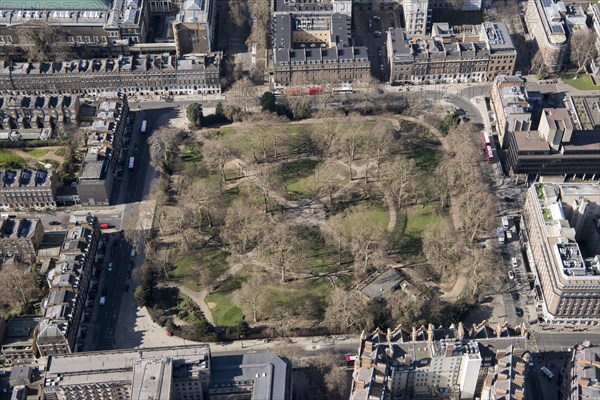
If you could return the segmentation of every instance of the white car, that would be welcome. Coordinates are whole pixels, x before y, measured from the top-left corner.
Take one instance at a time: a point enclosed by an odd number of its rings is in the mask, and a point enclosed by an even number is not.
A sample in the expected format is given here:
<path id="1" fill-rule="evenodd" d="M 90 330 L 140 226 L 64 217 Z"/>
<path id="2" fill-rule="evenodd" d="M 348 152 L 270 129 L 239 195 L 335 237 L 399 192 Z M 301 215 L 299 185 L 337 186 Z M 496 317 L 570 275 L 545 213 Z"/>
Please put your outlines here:
<path id="1" fill-rule="evenodd" d="M 511 263 L 512 267 L 516 267 L 518 266 L 518 262 L 517 258 L 513 257 L 512 256 Z"/>
<path id="2" fill-rule="evenodd" d="M 111 261 L 108 265 L 108 271 L 111 272 L 112 270 L 113 263 Z"/>
<path id="3" fill-rule="evenodd" d="M 509 271 L 508 274 L 508 276 L 510 280 L 514 280 L 515 276 L 513 271 Z"/>

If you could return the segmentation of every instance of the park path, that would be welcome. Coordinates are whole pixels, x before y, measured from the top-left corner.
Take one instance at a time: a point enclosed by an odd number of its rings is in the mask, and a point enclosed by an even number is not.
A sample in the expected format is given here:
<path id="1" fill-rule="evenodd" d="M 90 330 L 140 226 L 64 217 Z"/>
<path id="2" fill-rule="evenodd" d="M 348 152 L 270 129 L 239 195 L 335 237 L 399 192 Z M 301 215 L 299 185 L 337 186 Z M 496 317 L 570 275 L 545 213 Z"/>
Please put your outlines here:
<path id="1" fill-rule="evenodd" d="M 466 278 L 463 274 L 459 275 L 451 291 L 447 292 L 444 293 L 441 297 L 446 300 L 450 300 L 453 301 L 458 299 L 464 288 L 467 282 Z"/>
<path id="2" fill-rule="evenodd" d="M 165 283 L 165 287 L 173 287 L 177 288 L 180 292 L 189 297 L 199 306 L 201 310 L 204 314 L 208 322 L 214 325 L 212 314 L 208 306 L 204 300 L 208 293 L 208 289 L 205 289 L 199 292 L 194 291 L 180 284 L 170 281 Z"/>
<path id="3" fill-rule="evenodd" d="M 28 164 L 32 163 L 36 163 L 39 161 L 46 159 L 56 161 L 60 163 L 64 162 L 64 158 L 55 154 L 56 151 L 62 147 L 54 146 L 50 147 L 39 147 L 34 149 L 39 150 L 45 150 L 48 152 L 44 156 L 40 157 L 35 157 L 23 150 L 19 149 L 6 149 L 12 152 L 25 160 Z"/>

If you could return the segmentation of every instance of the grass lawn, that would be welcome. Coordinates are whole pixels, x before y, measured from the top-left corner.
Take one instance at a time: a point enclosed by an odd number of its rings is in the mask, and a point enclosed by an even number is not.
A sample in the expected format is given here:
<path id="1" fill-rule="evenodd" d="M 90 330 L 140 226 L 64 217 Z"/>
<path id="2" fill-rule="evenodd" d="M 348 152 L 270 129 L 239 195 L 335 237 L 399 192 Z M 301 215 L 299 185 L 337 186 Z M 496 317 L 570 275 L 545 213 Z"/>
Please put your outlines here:
<path id="1" fill-rule="evenodd" d="M 299 160 L 291 162 L 282 165 L 279 172 L 281 176 L 282 182 L 287 188 L 288 196 L 294 197 L 302 197 L 302 195 L 311 195 L 313 192 L 309 178 L 313 177 L 315 169 L 320 162 L 313 160 Z"/>
<path id="2" fill-rule="evenodd" d="M 17 155 L 12 152 L 5 150 L 0 150 L 0 168 L 25 168 L 26 164 L 24 159 Z"/>
<path id="3" fill-rule="evenodd" d="M 48 150 L 35 148 L 36 149 L 28 149 L 24 151 L 33 157 L 40 158 L 44 156 L 48 153 Z"/>
<path id="4" fill-rule="evenodd" d="M 438 163 L 439 159 L 438 155 L 436 150 L 431 149 L 422 147 L 414 146 L 407 155 L 409 158 L 414 160 L 418 167 L 425 170 L 429 171 L 435 169 Z"/>
<path id="5" fill-rule="evenodd" d="M 233 297 L 233 292 L 218 292 L 208 295 L 205 299 L 206 303 L 214 303 L 215 307 L 211 308 L 211 312 L 215 325 L 220 326 L 236 326 L 242 319 L 243 314 L 241 309 L 234 304 L 232 299 Z"/>
<path id="6" fill-rule="evenodd" d="M 332 289 L 331 285 L 327 279 L 322 278 L 316 279 L 305 279 L 297 281 L 289 282 L 285 285 L 273 286 L 269 286 L 265 288 L 267 299 L 270 309 L 269 313 L 275 319 L 280 318 L 293 317 L 303 319 L 316 319 L 321 317 L 326 307 L 328 297 Z"/>
<path id="7" fill-rule="evenodd" d="M 352 261 L 352 255 L 343 251 L 341 255 L 342 265 L 338 264 L 339 256 L 337 248 L 332 247 L 327 245 L 319 229 L 314 228 L 305 228 L 299 231 L 298 237 L 298 241 L 302 243 L 305 249 L 305 257 L 303 266 L 307 273 L 312 272 L 317 274 L 330 273 L 335 272 L 346 267 L 343 263 Z"/>
<path id="8" fill-rule="evenodd" d="M 228 267 L 227 260 L 228 254 L 220 250 L 207 250 L 195 255 L 190 255 L 182 258 L 175 262 L 175 269 L 170 272 L 170 276 L 171 280 L 177 282 L 191 290 L 199 292 L 202 288 L 198 284 L 198 272 L 201 267 L 210 269 L 213 276 L 217 277 L 227 271 Z"/>
<path id="9" fill-rule="evenodd" d="M 202 155 L 199 148 L 195 146 L 193 147 L 187 146 L 183 151 L 181 156 L 184 162 L 186 163 L 190 163 L 194 164 L 202 160 Z"/>
<path id="10" fill-rule="evenodd" d="M 440 221 L 442 217 L 436 213 L 433 206 L 428 206 L 424 207 L 419 206 L 410 208 L 406 213 L 399 215 L 396 230 L 391 241 L 393 247 L 398 249 L 400 253 L 411 255 L 417 255 L 421 252 L 422 246 L 422 233 L 427 227 Z"/>
<path id="11" fill-rule="evenodd" d="M 562 81 L 567 84 L 577 89 L 582 90 L 600 90 L 600 85 L 593 85 L 591 78 L 585 73 L 580 73 L 575 80 L 575 73 L 571 72 L 566 72 L 562 77 Z"/>

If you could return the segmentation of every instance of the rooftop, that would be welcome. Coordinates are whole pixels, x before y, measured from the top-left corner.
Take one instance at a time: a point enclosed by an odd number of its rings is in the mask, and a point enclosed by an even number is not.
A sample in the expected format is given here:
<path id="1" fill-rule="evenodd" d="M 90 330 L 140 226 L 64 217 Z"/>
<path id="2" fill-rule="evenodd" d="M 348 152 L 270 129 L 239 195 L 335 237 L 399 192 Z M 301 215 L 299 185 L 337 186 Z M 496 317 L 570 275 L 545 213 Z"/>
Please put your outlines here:
<path id="1" fill-rule="evenodd" d="M 15 9 L 16 10 L 105 10 L 109 8 L 109 1 L 105 0 L 70 0 L 58 2 L 49 0 L 2 0 L 1 5 L 2 9 L 7 10 Z"/>
<path id="2" fill-rule="evenodd" d="M 538 131 L 514 131 L 513 134 L 518 152 L 539 152 L 550 153 L 550 147 L 547 141 L 542 137 Z"/>
<path id="3" fill-rule="evenodd" d="M 33 335 L 36 327 L 40 320 L 40 316 L 23 316 L 19 317 L 15 317 L 8 320 L 3 342 L 2 345 L 5 346 L 14 345 L 18 343 L 29 342 L 33 341 Z"/>

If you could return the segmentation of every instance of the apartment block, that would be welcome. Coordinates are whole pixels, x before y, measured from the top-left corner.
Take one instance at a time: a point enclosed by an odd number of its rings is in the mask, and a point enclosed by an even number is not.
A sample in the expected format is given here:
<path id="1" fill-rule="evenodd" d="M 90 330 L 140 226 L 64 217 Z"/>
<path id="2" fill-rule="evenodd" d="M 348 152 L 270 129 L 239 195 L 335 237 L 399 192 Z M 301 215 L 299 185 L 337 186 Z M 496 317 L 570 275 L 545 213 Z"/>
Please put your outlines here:
<path id="1" fill-rule="evenodd" d="M 511 346 L 526 348 L 526 339 L 527 333 L 523 324 L 514 329 L 506 325 L 498 325 L 494 328 L 486 324 L 473 325 L 472 329 L 466 329 L 460 322 L 458 327 L 453 326 L 447 329 L 430 326 L 406 330 L 401 326 L 383 333 L 380 329 L 370 334 L 362 333 L 354 370 L 350 399 L 355 400 L 379 398 L 451 398 L 470 399 L 479 397 L 486 370 L 494 365 L 494 354 L 490 353 L 490 348 L 507 348 Z"/>
<path id="2" fill-rule="evenodd" d="M 597 344 L 593 344 L 589 341 L 584 342 L 576 345 L 572 350 L 567 366 L 567 370 L 563 380 L 563 394 L 562 398 L 568 400 L 591 400 L 600 398 L 600 348 Z"/>
<path id="3" fill-rule="evenodd" d="M 48 400 L 68 399 L 83 400 L 94 398 L 129 399 L 140 400 L 152 399 L 211 400 L 239 399 L 260 400 L 290 400 L 291 367 L 274 353 L 256 353 L 222 356 L 211 356 L 209 345 L 199 344 L 190 346 L 107 351 L 54 356 L 50 358 L 45 377 L 44 392 Z"/>
<path id="4" fill-rule="evenodd" d="M 83 159 L 77 184 L 77 195 L 82 205 L 109 205 L 113 183 L 119 172 L 118 165 L 125 162 L 126 150 L 123 146 L 123 142 L 129 113 L 128 96 L 121 92 L 106 92 L 100 93 L 93 104 L 93 115 L 87 138 L 87 151 Z"/>
<path id="5" fill-rule="evenodd" d="M 598 229 L 597 221 L 600 214 L 600 184 L 596 183 L 535 183 L 527 192 L 523 216 L 528 238 L 528 249 L 535 277 L 535 286 L 538 299 L 538 306 L 549 324 L 581 324 L 598 325 L 600 321 L 600 292 L 597 288 L 600 284 L 600 256 L 597 252 L 598 244 L 591 242 L 589 237 L 585 236 L 588 231 Z"/>
<path id="6" fill-rule="evenodd" d="M 168 55 L 152 55 L 148 54 L 110 58 L 98 58 L 60 62 L 20 63 L 0 61 L 0 94 L 14 94 L 35 92 L 57 94 L 96 94 L 106 91 L 122 91 L 128 94 L 174 95 L 179 94 L 212 94 L 221 92 L 220 79 L 221 53 L 211 53 L 191 59 L 181 59 Z"/>
<path id="7" fill-rule="evenodd" d="M 35 338 L 37 327 L 41 318 L 37 316 L 21 316 L 12 318 L 8 321 L 2 342 L 1 352 L 6 364 L 13 366 L 16 365 L 31 363 L 37 355 L 36 338 Z"/>
<path id="8" fill-rule="evenodd" d="M 38 210 L 53 209 L 56 207 L 55 196 L 56 190 L 59 184 L 59 179 L 53 170 L 32 170 L 28 169 L 18 170 L 8 170 L 0 171 L 0 208 L 9 209 L 34 209 Z"/>
<path id="9" fill-rule="evenodd" d="M 594 177 L 598 172 L 598 166 L 600 162 L 600 111 L 597 105 L 597 98 L 593 97 L 566 97 L 565 107 L 557 108 L 542 108 L 537 130 L 533 130 L 508 132 L 505 137 L 508 148 L 507 165 L 514 173 L 534 175 L 580 175 Z"/>
<path id="10" fill-rule="evenodd" d="M 482 391 L 481 400 L 497 400 L 510 399 L 521 400 L 525 399 L 525 382 L 528 371 L 528 366 L 531 359 L 531 354 L 523 349 L 512 345 L 504 349 L 497 349 L 495 358 L 497 362 L 493 367 L 488 369 L 484 385 Z"/>
<path id="11" fill-rule="evenodd" d="M 531 106 L 528 100 L 524 80 L 520 77 L 514 76 L 500 75 L 495 80 L 492 87 L 491 98 L 491 106 L 496 116 L 498 136 L 501 147 L 506 147 L 506 132 L 526 131 L 531 129 L 532 121 Z"/>
<path id="12" fill-rule="evenodd" d="M 41 356 L 46 356 L 70 353 L 76 351 L 82 327 L 81 323 L 83 311 L 89 292 L 93 266 L 100 236 L 100 230 L 97 218 L 93 216 L 79 217 L 71 216 L 70 225 L 55 265 L 47 274 L 49 296 L 41 304 L 43 316 L 38 328 L 36 339 L 38 349 Z"/>
<path id="13" fill-rule="evenodd" d="M 10 96 L 0 97 L 0 140 L 45 140 L 55 137 L 71 124 L 77 124 L 77 117 L 80 105 L 78 96 L 65 95 L 57 96 L 40 95 L 38 96 Z"/>
<path id="14" fill-rule="evenodd" d="M 21 219 L 0 219 L 0 266 L 13 260 L 28 264 L 31 264 L 35 262 L 37 250 L 43 242 L 44 232 L 43 225 L 39 219 L 31 219 L 23 218 Z"/>
<path id="15" fill-rule="evenodd" d="M 432 11 L 429 4 L 429 0 L 402 0 L 402 6 L 406 33 L 413 35 L 424 35 L 430 33 L 431 19 Z"/>
<path id="16" fill-rule="evenodd" d="M 543 0 L 529 0 L 527 5 L 525 19 L 528 28 L 535 38 L 536 43 L 538 48 L 541 53 L 547 72 L 554 74 L 558 72 L 562 69 L 568 55 L 569 32 L 564 20 L 564 16 L 566 13 L 566 7 L 563 1 Z"/>
<path id="17" fill-rule="evenodd" d="M 431 37 L 418 37 L 412 38 L 401 28 L 390 29 L 387 34 L 387 52 L 391 69 L 390 82 L 430 83 L 445 82 L 449 83 L 477 81 L 481 82 L 493 79 L 500 74 L 513 74 L 516 60 L 516 52 L 504 23 L 496 22 L 472 26 L 461 26 L 451 27 L 446 23 L 437 23 L 432 26 Z"/>

